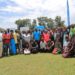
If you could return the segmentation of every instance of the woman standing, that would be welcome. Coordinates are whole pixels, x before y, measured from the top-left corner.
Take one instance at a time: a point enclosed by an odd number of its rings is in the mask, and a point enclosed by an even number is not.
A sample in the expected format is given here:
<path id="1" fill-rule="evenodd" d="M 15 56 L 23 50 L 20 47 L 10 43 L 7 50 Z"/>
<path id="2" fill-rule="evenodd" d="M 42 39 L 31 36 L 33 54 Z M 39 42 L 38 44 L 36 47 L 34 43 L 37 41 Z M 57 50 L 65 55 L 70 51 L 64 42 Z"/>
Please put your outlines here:
<path id="1" fill-rule="evenodd" d="M 11 50 L 10 48 L 10 53 L 11 55 L 15 55 L 17 53 L 16 48 L 15 42 L 13 34 L 13 31 L 11 31 L 10 36 L 11 40 L 10 38 L 10 46 Z"/>
<path id="2" fill-rule="evenodd" d="M 49 41 L 50 37 L 50 36 L 46 30 L 43 34 L 43 38 L 46 43 Z"/>

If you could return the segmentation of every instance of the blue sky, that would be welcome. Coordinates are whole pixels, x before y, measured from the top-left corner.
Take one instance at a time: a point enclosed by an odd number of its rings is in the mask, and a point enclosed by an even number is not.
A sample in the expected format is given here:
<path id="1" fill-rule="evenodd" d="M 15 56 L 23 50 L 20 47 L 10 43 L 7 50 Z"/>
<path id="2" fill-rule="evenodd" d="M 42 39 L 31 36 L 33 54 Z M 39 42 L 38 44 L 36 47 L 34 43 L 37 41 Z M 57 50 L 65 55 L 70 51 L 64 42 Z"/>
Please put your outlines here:
<path id="1" fill-rule="evenodd" d="M 62 20 L 65 20 L 65 24 L 67 24 L 67 20 L 66 9 L 66 0 L 0 0 L 0 27 L 5 28 L 16 28 L 17 26 L 15 24 L 15 20 L 19 19 L 20 18 L 29 18 L 33 19 L 40 16 L 46 16 L 50 17 L 54 19 L 54 17 L 58 15 L 62 17 Z M 70 10 L 71 23 L 75 23 L 75 0 L 69 0 Z"/>

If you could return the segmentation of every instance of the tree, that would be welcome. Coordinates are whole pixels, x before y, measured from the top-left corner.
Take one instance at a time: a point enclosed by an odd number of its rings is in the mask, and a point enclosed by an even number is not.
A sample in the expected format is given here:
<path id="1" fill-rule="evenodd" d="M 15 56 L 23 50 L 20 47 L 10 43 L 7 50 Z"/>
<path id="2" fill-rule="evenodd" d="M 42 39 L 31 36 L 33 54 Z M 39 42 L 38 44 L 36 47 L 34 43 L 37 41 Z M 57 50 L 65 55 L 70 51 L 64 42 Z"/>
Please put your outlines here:
<path id="1" fill-rule="evenodd" d="M 61 16 L 56 16 L 55 20 L 56 26 L 57 27 L 63 27 L 64 25 L 64 21 L 61 20 Z"/>
<path id="2" fill-rule="evenodd" d="M 21 28 L 19 27 L 30 26 L 31 24 L 31 20 L 29 19 L 20 19 L 16 21 L 15 24 L 17 24 L 19 30 Z"/>
<path id="3" fill-rule="evenodd" d="M 25 25 L 23 24 L 21 19 L 18 20 L 14 23 L 17 24 L 18 29 L 21 29 L 19 28 Z"/>
<path id="4" fill-rule="evenodd" d="M 46 26 L 47 24 L 47 19 L 49 18 L 45 17 L 38 17 L 37 20 L 38 18 L 39 25 L 43 25 Z"/>
<path id="5" fill-rule="evenodd" d="M 49 18 L 47 21 L 47 27 L 52 29 L 53 27 L 54 29 L 54 23 L 53 19 Z"/>
<path id="6" fill-rule="evenodd" d="M 34 18 L 33 21 L 30 27 L 32 30 L 33 30 L 36 25 L 36 20 Z"/>
<path id="7" fill-rule="evenodd" d="M 23 26 L 30 26 L 31 24 L 31 20 L 29 19 L 23 19 L 25 25 Z"/>
<path id="8" fill-rule="evenodd" d="M 38 20 L 40 24 L 40 25 L 44 25 L 45 27 L 52 28 L 54 27 L 54 24 L 53 19 L 46 17 L 39 17 Z"/>
<path id="9" fill-rule="evenodd" d="M 37 18 L 39 25 L 43 25 L 44 26 L 52 29 L 53 28 L 60 27 L 64 27 L 65 25 L 64 26 L 64 21 L 62 21 L 61 16 L 56 16 L 54 20 L 51 18 L 46 17 L 42 16 L 44 17 L 39 17 Z M 31 29 L 35 29 L 34 28 L 37 24 L 36 19 L 33 19 L 32 25 L 31 23 L 31 19 L 20 19 L 15 22 L 17 25 L 19 30 L 21 26 L 22 27 L 27 26 L 30 27 Z"/>

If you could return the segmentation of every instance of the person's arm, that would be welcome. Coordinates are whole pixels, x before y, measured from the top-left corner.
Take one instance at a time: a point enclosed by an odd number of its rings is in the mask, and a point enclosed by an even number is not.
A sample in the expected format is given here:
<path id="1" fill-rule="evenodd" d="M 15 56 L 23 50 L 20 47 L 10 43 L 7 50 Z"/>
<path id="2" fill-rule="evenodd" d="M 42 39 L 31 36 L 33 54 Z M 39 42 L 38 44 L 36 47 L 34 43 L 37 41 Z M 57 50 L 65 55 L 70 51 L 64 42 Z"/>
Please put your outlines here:
<path id="1" fill-rule="evenodd" d="M 51 42 L 52 44 L 50 47 L 50 48 L 54 46 L 54 42 L 53 41 Z"/>
<path id="2" fill-rule="evenodd" d="M 52 46 L 54 46 L 54 42 L 52 40 Z"/>

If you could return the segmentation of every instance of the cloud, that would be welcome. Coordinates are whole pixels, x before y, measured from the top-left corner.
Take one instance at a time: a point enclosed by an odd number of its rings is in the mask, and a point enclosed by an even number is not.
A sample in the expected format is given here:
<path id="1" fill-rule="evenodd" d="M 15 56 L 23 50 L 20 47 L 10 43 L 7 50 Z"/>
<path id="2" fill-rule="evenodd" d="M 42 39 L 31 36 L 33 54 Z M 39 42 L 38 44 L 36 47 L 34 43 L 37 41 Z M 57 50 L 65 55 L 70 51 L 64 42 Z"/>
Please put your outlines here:
<path id="1" fill-rule="evenodd" d="M 12 6 L 14 7 L 7 5 L 9 6 L 7 6 L 4 8 L 0 9 L 0 11 L 4 11 L 7 12 L 5 11 L 12 12 L 19 12 L 19 13 L 23 11 L 22 8 L 21 8 L 17 6 Z"/>
<path id="2" fill-rule="evenodd" d="M 8 3 L 5 4 L 7 5 L 1 8 L 0 9 L 0 18 L 1 16 L 0 21 L 3 16 L 4 22 L 1 23 L 3 24 L 4 23 L 8 23 L 9 22 L 13 24 L 15 23 L 13 22 L 17 19 L 22 18 L 32 18 L 30 19 L 36 18 L 40 16 L 45 16 L 53 18 L 56 18 L 54 17 L 58 15 L 61 16 L 64 21 L 65 19 L 65 24 L 67 24 L 67 12 L 66 11 L 67 7 L 66 2 L 68 0 L 9 0 Z M 70 7 L 70 11 L 71 23 L 75 23 L 75 19 L 74 21 L 75 17 L 75 9 L 74 11 L 75 7 L 75 0 L 69 0 Z M 9 17 L 10 20 L 6 19 Z M 7 2 L 7 0 L 4 1 Z M 2 1 L 4 0 L 0 0 Z"/>

